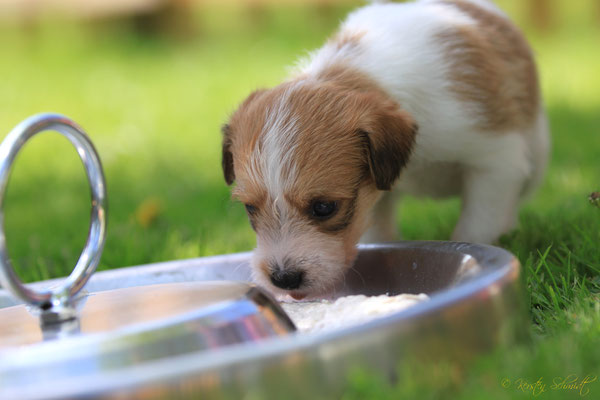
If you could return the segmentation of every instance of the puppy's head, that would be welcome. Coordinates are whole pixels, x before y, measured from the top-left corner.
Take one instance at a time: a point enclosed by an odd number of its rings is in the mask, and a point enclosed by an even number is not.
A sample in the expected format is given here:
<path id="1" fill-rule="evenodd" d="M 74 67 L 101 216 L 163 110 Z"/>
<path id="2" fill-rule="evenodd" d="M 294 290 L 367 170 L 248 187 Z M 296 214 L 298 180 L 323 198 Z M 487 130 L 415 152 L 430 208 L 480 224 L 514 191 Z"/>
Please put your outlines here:
<path id="1" fill-rule="evenodd" d="M 297 297 L 323 293 L 339 281 L 356 256 L 356 244 L 368 226 L 369 212 L 383 190 L 389 190 L 406 162 L 414 142 L 415 127 L 410 117 L 373 84 L 359 75 L 342 71 L 333 74 L 333 78 L 302 78 L 282 84 L 272 89 L 254 92 L 243 103 L 223 128 L 223 170 L 227 185 L 236 182 L 232 195 L 244 204 L 251 224 L 257 235 L 257 244 L 252 263 L 255 279 L 276 291 L 288 292 Z"/>

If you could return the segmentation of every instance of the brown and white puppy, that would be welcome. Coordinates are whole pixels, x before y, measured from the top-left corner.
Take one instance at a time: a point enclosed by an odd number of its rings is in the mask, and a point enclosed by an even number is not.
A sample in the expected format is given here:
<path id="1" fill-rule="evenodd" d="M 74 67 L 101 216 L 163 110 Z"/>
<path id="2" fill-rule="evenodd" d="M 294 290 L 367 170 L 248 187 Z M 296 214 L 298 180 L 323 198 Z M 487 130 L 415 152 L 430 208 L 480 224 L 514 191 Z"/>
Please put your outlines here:
<path id="1" fill-rule="evenodd" d="M 403 193 L 432 196 L 461 195 L 462 213 L 453 235 L 454 240 L 490 243 L 515 225 L 519 200 L 539 182 L 546 165 L 549 139 L 545 113 L 541 104 L 535 67 L 529 47 L 515 26 L 490 2 L 483 0 L 425 0 L 412 3 L 370 5 L 353 12 L 332 39 L 303 62 L 294 76 L 277 87 L 252 93 L 239 107 L 223 130 L 223 169 L 227 184 L 236 184 L 232 195 L 244 204 L 258 239 L 253 258 L 255 280 L 275 290 L 299 297 L 324 293 L 340 280 L 355 259 L 357 241 L 379 241 L 396 239 L 395 197 Z"/>

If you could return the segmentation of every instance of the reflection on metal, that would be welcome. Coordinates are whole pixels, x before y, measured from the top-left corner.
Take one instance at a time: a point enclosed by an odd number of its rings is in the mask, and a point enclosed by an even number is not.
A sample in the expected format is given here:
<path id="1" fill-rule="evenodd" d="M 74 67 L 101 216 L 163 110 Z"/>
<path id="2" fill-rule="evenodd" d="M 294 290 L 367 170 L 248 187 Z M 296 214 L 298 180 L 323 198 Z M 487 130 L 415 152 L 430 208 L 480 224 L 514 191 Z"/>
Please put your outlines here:
<path id="1" fill-rule="evenodd" d="M 44 324 L 42 331 L 43 338 L 45 341 L 49 341 L 66 338 L 77 334 L 81 333 L 80 320 L 77 318 L 73 318 L 61 322 L 63 323 Z"/>
<path id="2" fill-rule="evenodd" d="M 245 283 L 214 281 L 165 284 L 119 289 L 89 294 L 77 318 L 58 324 L 40 326 L 38 322 L 23 305 L 0 309 L 0 318 L 4 323 L 0 325 L 0 349 L 9 353 L 19 347 L 18 352 L 22 355 L 24 346 L 32 346 L 51 339 L 66 339 L 72 334 L 98 335 L 95 340 L 104 340 L 101 334 L 110 335 L 133 344 L 137 337 L 147 337 L 154 335 L 158 341 L 153 346 L 152 357 L 162 357 L 174 354 L 172 346 L 161 347 L 160 342 L 168 336 L 168 342 L 180 342 L 180 347 L 194 350 L 218 348 L 235 343 L 256 341 L 275 336 L 286 335 L 295 330 L 293 323 L 274 300 L 261 289 Z M 142 359 L 138 349 L 130 349 L 134 358 Z M 184 345 L 186 338 L 192 341 L 188 345 Z M 49 347 L 59 345 L 54 343 L 48 343 Z M 83 339 L 73 336 L 74 341 Z M 124 351 L 121 356 L 126 357 Z"/>
<path id="3" fill-rule="evenodd" d="M 77 318 L 77 295 L 94 272 L 100 259 L 106 234 L 106 185 L 100 160 L 92 143 L 82 129 L 72 121 L 62 115 L 52 114 L 39 114 L 26 119 L 14 128 L 0 145 L 0 283 L 16 297 L 38 309 L 42 323 L 53 324 Z M 91 191 L 92 204 L 90 228 L 86 244 L 72 273 L 63 283 L 52 289 L 35 290 L 24 286 L 13 270 L 7 251 L 4 230 L 3 202 L 11 167 L 19 151 L 26 142 L 37 134 L 48 130 L 56 131 L 65 136 L 75 147 L 85 167 Z M 54 331 L 59 328 L 50 328 Z"/>

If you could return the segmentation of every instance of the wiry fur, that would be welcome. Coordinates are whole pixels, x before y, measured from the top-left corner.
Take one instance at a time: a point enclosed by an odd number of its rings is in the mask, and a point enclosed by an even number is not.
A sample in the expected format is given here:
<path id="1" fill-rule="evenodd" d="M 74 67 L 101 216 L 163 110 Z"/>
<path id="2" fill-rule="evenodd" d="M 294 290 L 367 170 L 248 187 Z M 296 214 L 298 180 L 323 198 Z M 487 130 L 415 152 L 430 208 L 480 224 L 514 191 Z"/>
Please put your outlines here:
<path id="1" fill-rule="evenodd" d="M 341 278 L 356 256 L 355 246 L 361 236 L 366 240 L 395 240 L 395 199 L 402 193 L 433 196 L 462 195 L 462 214 L 452 237 L 456 240 L 490 243 L 515 226 L 519 199 L 539 183 L 546 165 L 548 149 L 548 129 L 531 52 L 518 30 L 493 3 L 483 0 L 424 0 L 412 3 L 369 5 L 351 14 L 331 40 L 300 63 L 294 77 L 273 89 L 256 91 L 240 106 L 224 129 L 223 166 L 227 183 L 237 182 L 233 195 L 256 210 L 249 217 L 258 237 L 253 263 L 256 279 L 270 287 L 269 276 L 275 269 L 292 269 L 304 271 L 303 284 L 295 291 L 301 294 L 323 292 Z M 329 220 L 316 220 L 309 212 L 314 200 L 335 201 L 339 209 Z"/>

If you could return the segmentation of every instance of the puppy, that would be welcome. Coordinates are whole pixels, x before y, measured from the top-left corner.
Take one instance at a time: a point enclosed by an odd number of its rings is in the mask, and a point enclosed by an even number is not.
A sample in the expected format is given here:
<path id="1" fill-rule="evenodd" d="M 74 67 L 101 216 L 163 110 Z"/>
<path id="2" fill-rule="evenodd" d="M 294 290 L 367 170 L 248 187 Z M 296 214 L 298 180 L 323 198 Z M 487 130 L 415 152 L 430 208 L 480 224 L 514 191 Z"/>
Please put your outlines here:
<path id="1" fill-rule="evenodd" d="M 358 241 L 389 241 L 397 238 L 395 200 L 401 193 L 438 197 L 460 195 L 463 209 L 451 239 L 459 241 L 490 243 L 515 226 L 519 201 L 539 183 L 546 165 L 549 142 L 548 126 L 540 95 L 532 52 L 520 32 L 494 4 L 485 0 L 424 0 L 411 3 L 372 4 L 351 13 L 334 37 L 300 64 L 293 76 L 275 88 L 255 91 L 239 106 L 223 129 L 222 164 L 226 183 L 236 184 L 232 195 L 244 204 L 252 226 L 258 237 L 252 263 L 256 280 L 279 293 L 288 293 L 297 298 L 324 293 L 340 280 L 355 258 Z"/>

